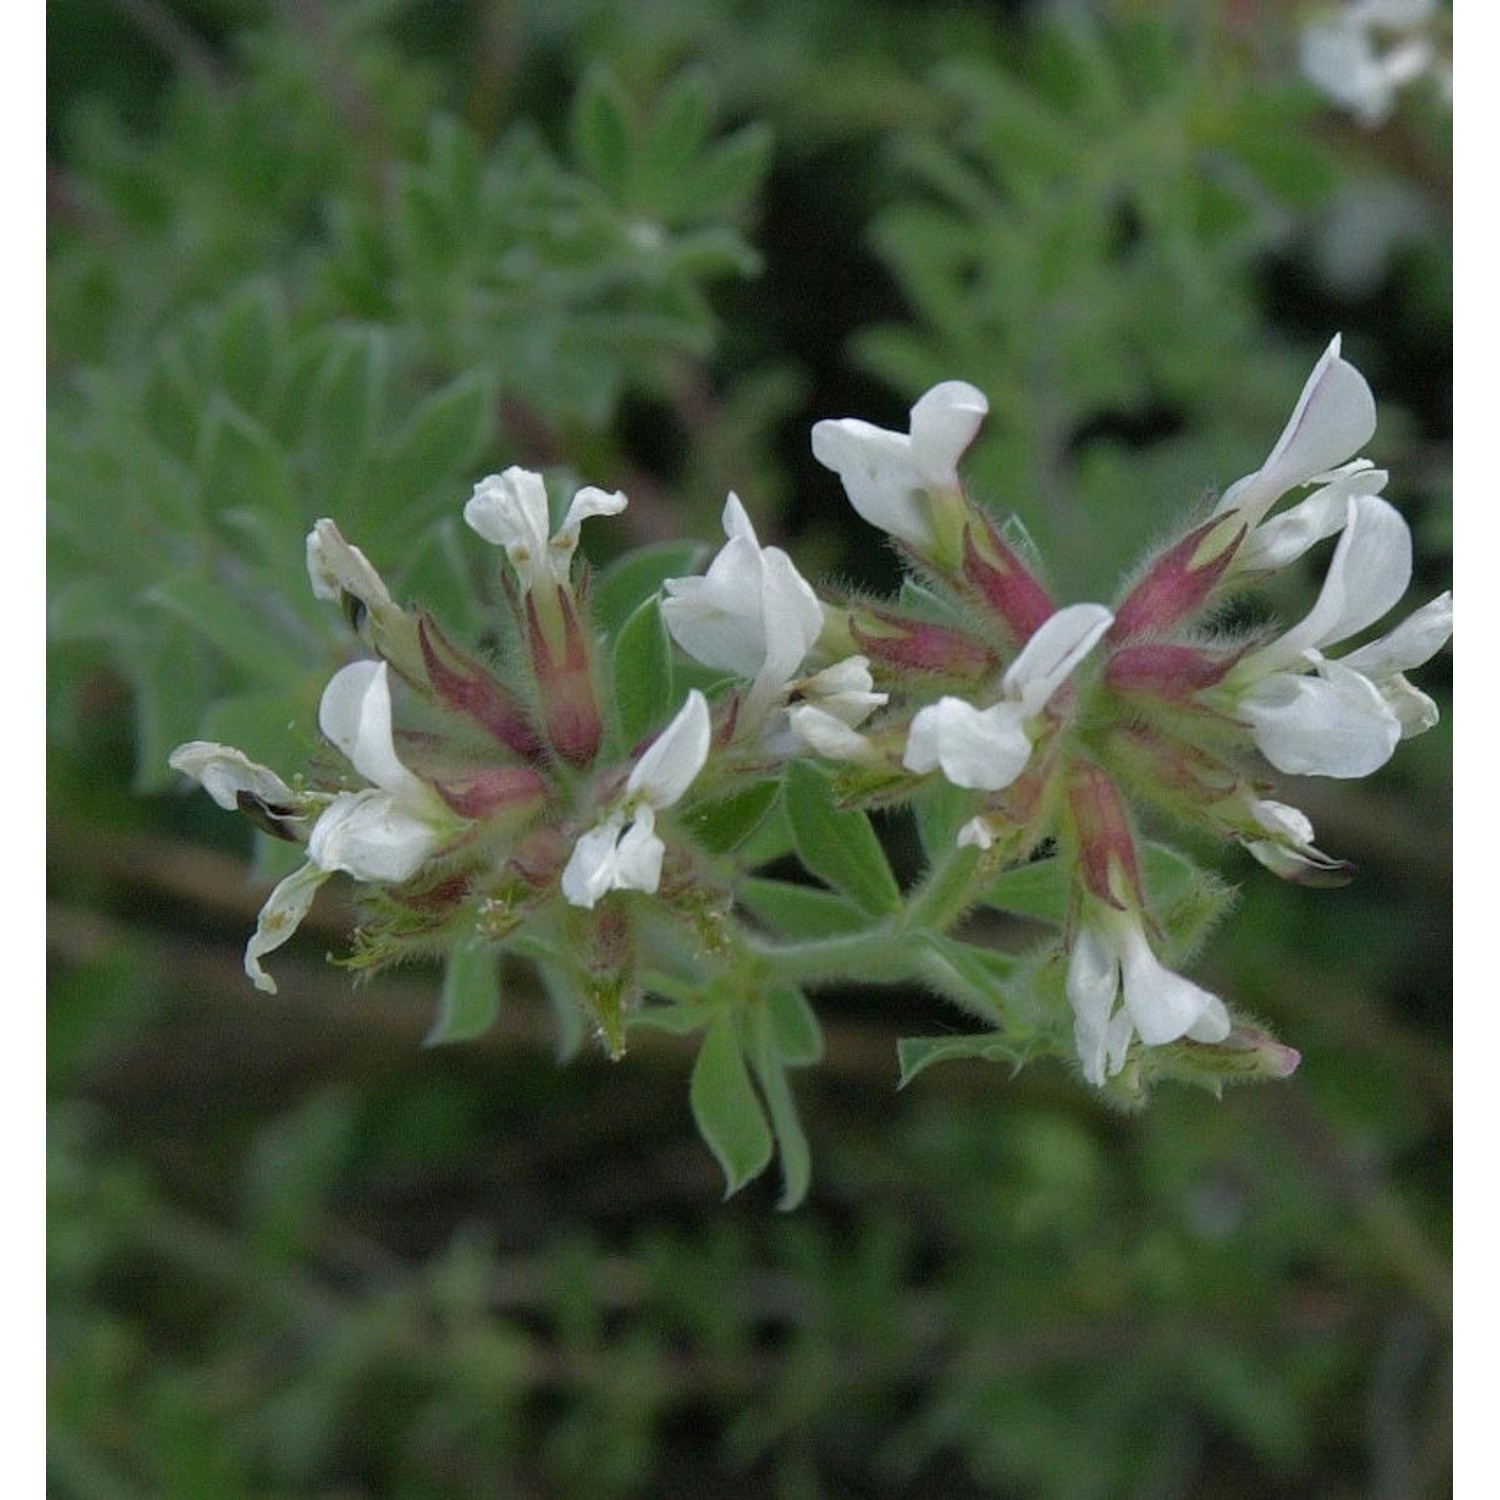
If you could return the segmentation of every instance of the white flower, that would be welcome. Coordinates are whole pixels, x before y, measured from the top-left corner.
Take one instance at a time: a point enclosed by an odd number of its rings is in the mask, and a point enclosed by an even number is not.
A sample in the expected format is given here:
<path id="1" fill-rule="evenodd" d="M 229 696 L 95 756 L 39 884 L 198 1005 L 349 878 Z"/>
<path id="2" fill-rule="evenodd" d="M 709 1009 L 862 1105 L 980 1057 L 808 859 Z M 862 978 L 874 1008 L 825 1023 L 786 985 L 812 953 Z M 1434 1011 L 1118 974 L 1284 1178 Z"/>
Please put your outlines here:
<path id="1" fill-rule="evenodd" d="M 1401 674 L 1429 659 L 1448 639 L 1452 630 L 1451 596 L 1444 593 L 1385 636 L 1336 661 L 1323 656 L 1323 649 L 1359 633 L 1387 613 L 1407 590 L 1412 570 L 1411 532 L 1397 511 L 1377 495 L 1355 495 L 1347 501 L 1347 520 L 1316 604 L 1304 619 L 1267 646 L 1250 654 L 1225 678 L 1234 711 L 1250 725 L 1258 747 L 1269 762 L 1286 773 L 1351 778 L 1368 775 L 1387 761 L 1399 740 L 1431 727 L 1437 721 L 1437 708 Z"/>
<path id="2" fill-rule="evenodd" d="M 320 885 L 336 870 L 362 880 L 398 882 L 411 878 L 459 822 L 435 791 L 400 762 L 394 746 L 387 665 L 365 660 L 341 669 L 327 684 L 319 708 L 321 731 L 374 786 L 325 798 L 300 797 L 273 773 L 226 746 L 196 741 L 178 748 L 168 760 L 173 767 L 197 778 L 219 805 L 233 810 L 244 792 L 274 815 L 283 807 L 301 811 L 317 800 L 325 803 L 307 841 L 307 863 L 277 884 L 264 904 L 245 956 L 246 972 L 260 990 L 275 994 L 275 981 L 261 968 L 260 959 L 289 940 L 306 914 Z"/>
<path id="3" fill-rule="evenodd" d="M 761 547 L 741 501 L 731 492 L 721 517 L 727 540 L 703 576 L 666 579 L 661 614 L 668 631 L 685 652 L 706 665 L 735 673 L 753 684 L 746 704 L 757 722 L 777 696 L 783 693 L 821 633 L 824 618 L 819 600 L 786 553 L 777 547 Z"/>
<path id="4" fill-rule="evenodd" d="M 1371 438 L 1377 425 L 1374 398 L 1362 375 L 1340 356 L 1341 337 L 1336 335 L 1308 378 L 1287 424 L 1264 463 L 1256 472 L 1237 481 L 1225 491 L 1214 510 L 1215 516 L 1233 510 L 1254 528 L 1281 497 L 1294 488 L 1333 476 L 1328 472 L 1345 463 Z"/>
<path id="5" fill-rule="evenodd" d="M 504 548 L 524 591 L 529 592 L 539 586 L 555 590 L 568 584 L 572 559 L 578 545 L 581 523 L 592 516 L 619 514 L 628 504 L 623 492 L 609 493 L 592 486 L 578 490 L 557 532 L 551 533 L 547 493 L 542 475 L 513 465 L 497 475 L 487 476 L 476 485 L 463 513 L 466 521 L 482 538 Z"/>
<path id="6" fill-rule="evenodd" d="M 909 434 L 892 432 L 855 418 L 819 421 L 812 430 L 812 451 L 819 462 L 839 474 L 848 498 L 861 517 L 919 551 L 930 551 L 934 541 L 930 497 L 958 491 L 957 463 L 975 436 L 989 407 L 985 395 L 969 384 L 950 380 L 930 389 L 911 409 Z"/>
<path id="7" fill-rule="evenodd" d="M 1352 872 L 1352 867 L 1323 853 L 1314 846 L 1315 832 L 1310 820 L 1297 808 L 1275 800 L 1251 798 L 1247 810 L 1250 821 L 1264 837 L 1241 835 L 1241 842 L 1250 854 L 1279 877 L 1295 883 L 1315 885 L 1346 883 Z"/>
<path id="8" fill-rule="evenodd" d="M 394 602 L 379 574 L 362 551 L 346 541 L 332 520 L 325 518 L 315 522 L 306 539 L 306 564 L 314 595 L 318 598 L 338 602 L 345 593 L 358 600 L 373 613 L 384 611 L 397 612 Z"/>
<path id="9" fill-rule="evenodd" d="M 1039 627 L 1001 679 L 1002 700 L 983 710 L 960 698 L 945 697 L 923 709 L 913 718 L 903 764 L 920 774 L 940 768 L 948 780 L 959 787 L 995 791 L 1010 785 L 1026 766 L 1033 745 L 1026 729 L 1111 625 L 1114 617 L 1101 604 L 1083 603 L 1060 609 Z"/>
<path id="10" fill-rule="evenodd" d="M 1222 1000 L 1162 965 L 1149 946 L 1138 916 L 1096 902 L 1073 938 L 1066 976 L 1066 992 L 1075 1017 L 1075 1041 L 1085 1077 L 1097 1087 L 1123 1068 L 1133 1036 L 1151 1047 L 1187 1037 L 1200 1042 L 1222 1042 L 1232 1027 Z"/>
<path id="11" fill-rule="evenodd" d="M 883 756 L 857 728 L 869 715 L 888 701 L 888 694 L 874 691 L 867 658 L 858 654 L 844 659 L 790 686 L 795 702 L 776 720 L 764 739 L 774 754 L 790 757 L 808 748 L 832 760 L 883 765 Z"/>
<path id="12" fill-rule="evenodd" d="M 168 758 L 169 766 L 195 779 L 220 807 L 230 811 L 239 810 L 241 793 L 269 809 L 301 810 L 306 800 L 295 792 L 273 771 L 250 760 L 238 749 L 213 742 L 195 741 L 177 747 Z"/>
<path id="13" fill-rule="evenodd" d="M 1307 24 L 1301 36 L 1301 63 L 1303 74 L 1332 100 L 1368 126 L 1378 125 L 1391 115 L 1399 89 L 1430 72 L 1441 77 L 1441 64 L 1431 40 L 1420 31 L 1436 14 L 1435 0 L 1353 0 L 1338 13 Z M 1376 32 L 1393 33 L 1384 48 Z"/>
<path id="14" fill-rule="evenodd" d="M 570 904 L 590 909 L 610 890 L 656 891 L 665 847 L 655 830 L 655 814 L 679 801 L 705 764 L 710 744 L 711 728 L 706 698 L 696 688 L 673 720 L 633 767 L 620 800 L 600 822 L 579 837 L 561 877 L 562 894 Z"/>

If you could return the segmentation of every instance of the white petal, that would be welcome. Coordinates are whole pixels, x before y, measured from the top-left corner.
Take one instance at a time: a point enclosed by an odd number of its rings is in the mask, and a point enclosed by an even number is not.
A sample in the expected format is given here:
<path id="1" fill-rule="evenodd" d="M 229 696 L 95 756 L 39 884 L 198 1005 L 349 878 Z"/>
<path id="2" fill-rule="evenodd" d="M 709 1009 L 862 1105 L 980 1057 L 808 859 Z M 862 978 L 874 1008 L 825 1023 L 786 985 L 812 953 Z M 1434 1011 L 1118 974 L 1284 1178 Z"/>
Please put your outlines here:
<path id="1" fill-rule="evenodd" d="M 1374 399 L 1362 375 L 1339 356 L 1341 338 L 1335 336 L 1307 381 L 1287 425 L 1260 470 L 1231 486 L 1220 499 L 1215 514 L 1237 508 L 1254 524 L 1288 491 L 1349 460 L 1373 435 L 1377 423 Z"/>
<path id="2" fill-rule="evenodd" d="M 579 543 L 582 521 L 596 516 L 619 514 L 627 508 L 627 497 L 621 491 L 609 492 L 587 485 L 576 493 L 560 526 L 546 546 L 551 574 L 560 585 L 568 581 L 573 557 Z"/>
<path id="3" fill-rule="evenodd" d="M 433 805 L 434 793 L 401 762 L 395 750 L 392 729 L 392 709 L 387 667 L 384 662 L 358 661 L 339 670 L 326 687 L 320 703 L 319 720 L 322 732 L 366 779 L 392 795 L 404 797 L 415 806 Z"/>
<path id="4" fill-rule="evenodd" d="M 306 538 L 306 562 L 313 593 L 318 598 L 337 601 L 345 592 L 362 601 L 372 611 L 395 610 L 394 603 L 382 579 L 360 549 L 348 543 L 330 519 L 318 520 Z"/>
<path id="5" fill-rule="evenodd" d="M 1036 630 L 1005 674 L 1001 684 L 1007 696 L 1020 698 L 1028 717 L 1040 711 L 1113 623 L 1113 616 L 1104 606 L 1092 603 L 1080 603 L 1058 610 Z"/>
<path id="6" fill-rule="evenodd" d="M 463 513 L 466 523 L 486 540 L 504 548 L 523 579 L 529 582 L 546 566 L 550 527 L 550 516 L 545 482 L 540 474 L 513 465 L 498 475 L 487 476 L 476 485 Z"/>
<path id="7" fill-rule="evenodd" d="M 760 548 L 750 521 L 736 495 L 729 495 L 723 518 L 728 539 L 702 578 L 667 579 L 661 617 L 675 640 L 693 658 L 752 680 L 768 679 L 768 691 L 781 689 L 790 678 L 822 631 L 822 610 L 815 594 L 780 548 Z"/>
<path id="8" fill-rule="evenodd" d="M 287 876 L 274 888 L 260 911 L 255 932 L 247 944 L 244 961 L 245 972 L 259 990 L 273 994 L 277 992 L 276 981 L 261 967 L 260 958 L 281 946 L 291 938 L 308 912 L 318 889 L 328 877 L 328 872 L 309 862 Z"/>
<path id="9" fill-rule="evenodd" d="M 649 805 L 642 805 L 616 845 L 613 858 L 612 887 L 618 889 L 631 889 L 653 894 L 658 889 L 665 846 L 654 830 L 654 815 Z"/>
<path id="10" fill-rule="evenodd" d="M 358 793 L 340 793 L 321 814 L 308 841 L 308 859 L 324 871 L 341 870 L 361 880 L 400 882 L 412 877 L 440 844 L 443 833 L 428 821 L 402 809 L 387 792 L 369 788 Z"/>
<path id="11" fill-rule="evenodd" d="M 842 719 L 820 707 L 808 704 L 799 704 L 789 709 L 788 720 L 794 741 L 832 760 L 859 763 L 878 759 L 879 755 L 868 739 Z"/>
<path id="12" fill-rule="evenodd" d="M 823 626 L 822 608 L 814 592 L 784 551 L 773 547 L 762 550 L 763 581 L 760 598 L 765 644 L 765 658 L 759 676 L 778 691 L 790 681 L 821 634 Z"/>
<path id="13" fill-rule="evenodd" d="M 238 749 L 213 742 L 195 741 L 177 747 L 168 758 L 169 767 L 196 779 L 220 807 L 232 811 L 238 809 L 238 794 L 243 792 L 272 807 L 300 807 L 303 801 L 276 773 L 250 760 Z"/>
<path id="14" fill-rule="evenodd" d="M 1354 635 L 1385 615 L 1401 598 L 1410 583 L 1412 568 L 1412 540 L 1408 524 L 1386 500 L 1374 495 L 1358 495 L 1348 501 L 1348 520 L 1334 553 L 1319 598 L 1307 617 L 1262 651 L 1254 653 L 1245 664 L 1254 663 L 1259 670 L 1292 662 L 1309 648 L 1320 649 Z"/>
<path id="15" fill-rule="evenodd" d="M 705 764 L 711 740 L 711 724 L 706 700 L 700 690 L 694 689 L 674 719 L 639 759 L 627 780 L 627 793 L 639 798 L 658 810 L 674 805 L 685 793 Z"/>
<path id="16" fill-rule="evenodd" d="M 1125 1004 L 1141 1040 L 1148 1045 L 1159 1045 L 1189 1036 L 1198 1041 L 1219 1041 L 1228 1035 L 1232 1024 L 1221 999 L 1162 965 L 1153 954 L 1141 930 L 1133 925 L 1122 936 L 1123 950 L 1121 956 Z"/>
<path id="17" fill-rule="evenodd" d="M 1368 775 L 1388 761 L 1402 735 L 1400 722 L 1370 680 L 1333 662 L 1321 662 L 1315 675 L 1275 673 L 1242 697 L 1239 710 L 1251 726 L 1258 747 L 1269 762 L 1287 774 L 1327 776 L 1346 779 Z"/>
<path id="18" fill-rule="evenodd" d="M 1410 738 L 1433 727 L 1439 722 L 1440 714 L 1435 702 L 1401 675 L 1397 674 L 1380 681 L 1377 685 L 1385 702 L 1400 722 L 1402 739 Z"/>
<path id="19" fill-rule="evenodd" d="M 1256 822 L 1263 830 L 1284 842 L 1299 846 L 1311 845 L 1315 836 L 1315 831 L 1310 821 L 1301 810 L 1287 804 L 1269 799 L 1258 799 L 1251 805 L 1251 812 Z"/>
<path id="20" fill-rule="evenodd" d="M 948 381 L 935 386 L 922 396 L 912 408 L 910 418 L 911 452 L 916 471 L 927 484 L 935 488 L 952 488 L 957 484 L 957 462 L 972 443 L 988 411 L 987 397 L 975 387 L 960 381 Z"/>
<path id="21" fill-rule="evenodd" d="M 1261 523 L 1248 537 L 1235 556 L 1233 566 L 1237 572 L 1272 571 L 1285 567 L 1321 540 L 1338 532 L 1348 521 L 1348 499 L 1355 494 L 1378 494 L 1388 480 L 1388 473 L 1358 459 L 1329 477 L 1329 482 L 1294 507 Z"/>
<path id="22" fill-rule="evenodd" d="M 903 763 L 909 769 L 922 774 L 939 768 L 951 783 L 964 788 L 994 791 L 1009 786 L 1024 769 L 1033 747 L 1024 730 L 1025 711 L 1022 705 L 1007 700 L 981 711 L 965 700 L 947 696 L 921 710 L 912 721 Z"/>
<path id="23" fill-rule="evenodd" d="M 589 909 L 612 887 L 615 864 L 615 851 L 623 825 L 623 815 L 615 814 L 604 822 L 590 829 L 578 838 L 561 877 L 561 887 L 564 897 L 570 904 Z"/>
<path id="24" fill-rule="evenodd" d="M 956 838 L 957 847 L 974 847 L 986 851 L 993 847 L 995 840 L 995 833 L 988 819 L 981 815 L 971 819 L 960 828 Z"/>
<path id="25" fill-rule="evenodd" d="M 856 512 L 868 522 L 920 551 L 930 545 L 932 536 L 927 503 L 912 451 L 910 438 L 853 418 L 820 421 L 812 428 L 812 448 L 816 460 L 839 474 L 847 495 Z"/>
<path id="26" fill-rule="evenodd" d="M 1304 29 L 1301 41 L 1301 65 L 1304 75 L 1337 103 L 1352 111 L 1364 124 L 1376 125 L 1389 114 L 1394 101 L 1392 86 L 1381 67 L 1368 32 L 1341 17 L 1324 24 L 1310 25 Z"/>
<path id="27" fill-rule="evenodd" d="M 1446 592 L 1414 612 L 1383 637 L 1341 658 L 1341 665 L 1378 681 L 1422 665 L 1447 643 L 1453 632 L 1452 596 Z"/>
<path id="28" fill-rule="evenodd" d="M 1074 936 L 1069 956 L 1065 985 L 1075 1020 L 1075 1043 L 1085 1077 L 1093 1085 L 1102 1086 L 1106 1078 L 1110 1047 L 1110 1019 L 1119 990 L 1118 958 L 1110 938 L 1095 926 L 1085 924 Z"/>

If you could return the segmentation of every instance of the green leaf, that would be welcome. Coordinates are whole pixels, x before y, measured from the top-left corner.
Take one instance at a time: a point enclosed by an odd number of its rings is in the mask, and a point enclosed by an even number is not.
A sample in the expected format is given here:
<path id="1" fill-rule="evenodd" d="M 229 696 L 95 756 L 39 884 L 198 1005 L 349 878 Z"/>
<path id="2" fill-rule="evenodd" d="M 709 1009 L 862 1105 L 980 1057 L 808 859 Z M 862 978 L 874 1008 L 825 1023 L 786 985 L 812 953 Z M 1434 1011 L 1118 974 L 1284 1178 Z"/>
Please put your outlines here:
<path id="1" fill-rule="evenodd" d="M 869 918 L 859 907 L 844 897 L 822 888 L 760 877 L 752 877 L 742 882 L 738 889 L 740 902 L 779 937 L 794 941 L 861 932 L 869 925 Z"/>
<path id="2" fill-rule="evenodd" d="M 768 780 L 754 784 L 739 791 L 695 806 L 677 821 L 690 831 L 697 843 L 715 853 L 727 853 L 736 849 L 755 832 L 775 802 L 779 789 L 775 781 Z"/>
<path id="3" fill-rule="evenodd" d="M 625 750 L 641 741 L 673 706 L 673 660 L 670 640 L 661 617 L 658 600 L 653 596 L 640 605 L 617 633 L 612 653 L 613 705 Z"/>
<path id="4" fill-rule="evenodd" d="M 786 1073 L 787 1061 L 780 1049 L 780 1038 L 769 1006 L 752 1011 L 753 1063 L 770 1115 L 782 1167 L 783 1191 L 777 1206 L 786 1212 L 803 1202 L 810 1182 L 811 1170 L 810 1150 Z"/>
<path id="5" fill-rule="evenodd" d="M 788 986 L 771 991 L 766 997 L 766 1014 L 780 1057 L 789 1066 L 806 1066 L 819 1062 L 825 1052 L 822 1030 L 815 1012 L 800 990 Z"/>
<path id="6" fill-rule="evenodd" d="M 423 399 L 395 440 L 392 451 L 385 458 L 380 482 L 395 496 L 416 501 L 458 473 L 465 471 L 487 445 L 494 425 L 496 405 L 494 377 L 483 369 L 467 372 Z"/>
<path id="7" fill-rule="evenodd" d="M 925 933 L 914 939 L 922 948 L 918 968 L 923 978 L 951 1000 L 984 1020 L 999 1021 L 1002 1015 L 1001 996 L 1016 967 L 1017 959 L 992 949 L 962 942 L 937 933 Z"/>
<path id="8" fill-rule="evenodd" d="M 1024 1052 L 998 1032 L 975 1035 L 901 1038 L 897 1045 L 900 1072 L 899 1087 L 904 1087 L 934 1063 L 959 1059 L 979 1059 L 991 1062 L 1009 1062 L 1018 1067 L 1024 1060 Z"/>
<path id="9" fill-rule="evenodd" d="M 575 94 L 570 120 L 570 137 L 574 155 L 591 177 L 613 195 L 619 194 L 626 183 L 632 154 L 630 101 L 617 77 L 606 68 L 591 69 Z"/>
<path id="10" fill-rule="evenodd" d="M 1061 927 L 1066 920 L 1069 895 L 1068 872 L 1064 862 L 1055 856 L 1010 868 L 993 881 L 981 898 L 984 905 Z"/>
<path id="11" fill-rule="evenodd" d="M 239 511 L 297 523 L 295 493 L 283 449 L 262 425 L 218 395 L 210 401 L 202 431 L 197 469 L 200 491 L 217 514 Z"/>
<path id="12" fill-rule="evenodd" d="M 501 999 L 497 951 L 492 944 L 483 941 L 461 944 L 448 953 L 437 1015 L 422 1045 L 427 1046 L 475 1039 L 489 1030 L 498 1018 Z"/>
<path id="13" fill-rule="evenodd" d="M 648 545 L 631 551 L 613 562 L 594 580 L 589 592 L 590 611 L 595 627 L 610 635 L 615 634 L 642 602 L 657 593 L 666 578 L 688 576 L 697 572 L 708 550 L 703 544 L 685 540 L 673 540 Z"/>
<path id="14" fill-rule="evenodd" d="M 809 871 L 874 915 L 891 915 L 900 909 L 901 893 L 878 838 L 866 813 L 836 807 L 832 781 L 824 771 L 808 762 L 795 761 L 789 766 L 785 785 L 788 814 L 799 858 Z"/>
<path id="15" fill-rule="evenodd" d="M 184 573 L 161 583 L 147 594 L 147 601 L 165 607 L 194 628 L 257 683 L 288 683 L 294 681 L 301 671 L 297 641 L 277 625 L 244 607 L 219 579 L 202 572 Z"/>
<path id="16" fill-rule="evenodd" d="M 690 1085 L 690 1102 L 698 1129 L 720 1164 L 726 1179 L 726 1198 L 763 1171 L 771 1159 L 774 1141 L 760 1102 L 753 1087 L 736 1032 L 733 1016 L 725 1011 L 709 1026 L 694 1067 Z"/>
<path id="17" fill-rule="evenodd" d="M 225 305 L 218 330 L 218 363 L 224 389 L 238 406 L 251 413 L 262 410 L 270 397 L 285 350 L 286 328 L 284 311 L 273 284 L 261 280 L 239 290 Z"/>

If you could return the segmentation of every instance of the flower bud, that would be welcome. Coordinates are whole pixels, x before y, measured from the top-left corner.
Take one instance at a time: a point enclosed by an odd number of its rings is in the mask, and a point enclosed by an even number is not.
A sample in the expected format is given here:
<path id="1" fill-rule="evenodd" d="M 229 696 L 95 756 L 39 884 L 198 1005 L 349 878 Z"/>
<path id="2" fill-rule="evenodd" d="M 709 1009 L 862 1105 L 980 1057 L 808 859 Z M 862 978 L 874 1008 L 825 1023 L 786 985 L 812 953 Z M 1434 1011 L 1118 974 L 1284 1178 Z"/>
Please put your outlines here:
<path id="1" fill-rule="evenodd" d="M 1112 779 L 1100 767 L 1080 759 L 1070 768 L 1067 790 L 1068 805 L 1078 843 L 1079 869 L 1086 890 L 1107 906 L 1122 910 L 1143 907 L 1144 896 L 1136 848 L 1125 804 Z"/>
<path id="2" fill-rule="evenodd" d="M 448 708 L 472 718 L 502 744 L 524 758 L 535 759 L 541 754 L 540 742 L 520 703 L 482 664 L 458 650 L 441 631 L 431 617 L 424 614 L 418 617 L 418 632 L 426 681 L 439 701 Z"/>
<path id="3" fill-rule="evenodd" d="M 525 604 L 528 645 L 548 741 L 559 756 L 573 765 L 590 765 L 597 755 L 603 732 L 603 723 L 592 683 L 589 644 L 570 594 L 559 592 L 554 598 L 560 612 L 560 643 L 555 645 L 538 614 L 535 595 L 526 595 Z"/>
<path id="4" fill-rule="evenodd" d="M 1248 529 L 1242 519 L 1234 513 L 1205 521 L 1156 559 L 1119 606 L 1110 635 L 1111 641 L 1124 641 L 1140 635 L 1163 634 L 1195 614 L 1204 604 L 1227 569 Z"/>
<path id="5" fill-rule="evenodd" d="M 999 668 L 999 659 L 975 639 L 949 627 L 906 618 L 886 610 L 868 607 L 852 612 L 849 621 L 852 637 L 866 655 L 901 672 L 917 672 L 958 682 L 975 683 L 995 675 Z"/>
<path id="6" fill-rule="evenodd" d="M 988 520 L 975 515 L 964 532 L 963 576 L 982 596 L 1004 625 L 1011 639 L 1017 644 L 1028 641 L 1057 608 L 1047 592 L 1026 568 Z"/>

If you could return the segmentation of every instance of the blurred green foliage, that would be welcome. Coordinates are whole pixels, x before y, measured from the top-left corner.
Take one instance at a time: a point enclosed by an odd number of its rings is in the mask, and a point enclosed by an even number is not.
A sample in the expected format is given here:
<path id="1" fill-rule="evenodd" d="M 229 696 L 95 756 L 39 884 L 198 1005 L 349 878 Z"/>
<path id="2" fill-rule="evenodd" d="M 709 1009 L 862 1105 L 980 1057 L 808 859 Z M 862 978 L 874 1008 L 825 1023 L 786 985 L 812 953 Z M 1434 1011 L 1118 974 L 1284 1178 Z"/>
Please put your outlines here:
<path id="1" fill-rule="evenodd" d="M 667 1033 L 614 1068 L 585 1055 L 558 1070 L 553 1012 L 507 971 L 503 998 L 450 981 L 437 1031 L 484 1042 L 423 1051 L 442 982 L 420 973 L 359 992 L 310 963 L 276 1003 L 247 991 L 236 958 L 255 900 L 214 810 L 162 794 L 170 746 L 203 733 L 267 759 L 307 746 L 317 692 L 348 638 L 307 595 L 301 540 L 314 517 L 333 514 L 393 584 L 478 639 L 493 621 L 494 580 L 456 519 L 473 479 L 515 461 L 629 491 L 631 543 L 709 536 L 729 486 L 817 572 L 875 586 L 893 578 L 806 449 L 813 418 L 858 414 L 890 427 L 928 383 L 962 377 L 988 392 L 993 415 L 969 465 L 973 491 L 1030 529 L 1064 594 L 1087 596 L 1200 497 L 1258 464 L 1315 354 L 1337 329 L 1381 401 L 1375 457 L 1419 536 L 1419 580 L 1445 583 L 1450 542 L 1448 121 L 1416 100 L 1373 134 L 1337 116 L 1295 78 L 1295 7 L 1210 3 L 1077 5 L 715 0 L 662 4 L 53 0 L 49 13 L 52 933 L 50 1096 L 51 1489 L 61 1497 L 641 1495 L 1440 1496 L 1448 1485 L 1448 730 L 1414 741 L 1373 785 L 1306 789 L 1323 844 L 1363 867 L 1350 890 L 1304 893 L 1251 877 L 1207 967 L 1305 1054 L 1292 1083 L 1223 1100 L 1176 1090 L 1125 1122 L 1040 1072 L 908 1057 L 899 1094 L 892 1045 L 917 1010 L 890 988 L 827 996 L 824 1065 L 777 1078 L 795 1091 L 820 1161 L 805 1208 L 778 1218 L 773 1185 L 721 1205 L 717 1168 L 692 1131 L 689 1051 Z M 938 963 L 1007 962 L 1046 883 L 1032 874 Z M 755 1171 L 779 1134 L 786 1180 L 804 1171 L 789 1110 L 721 1146 L 730 1177 Z M 766 1016 L 784 1059 L 811 1061 L 823 1044 L 793 995 Z M 756 1038 L 711 1034 L 696 1066 L 749 1084 Z M 675 544 L 639 566 L 681 571 Z"/>

